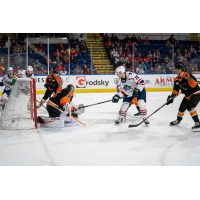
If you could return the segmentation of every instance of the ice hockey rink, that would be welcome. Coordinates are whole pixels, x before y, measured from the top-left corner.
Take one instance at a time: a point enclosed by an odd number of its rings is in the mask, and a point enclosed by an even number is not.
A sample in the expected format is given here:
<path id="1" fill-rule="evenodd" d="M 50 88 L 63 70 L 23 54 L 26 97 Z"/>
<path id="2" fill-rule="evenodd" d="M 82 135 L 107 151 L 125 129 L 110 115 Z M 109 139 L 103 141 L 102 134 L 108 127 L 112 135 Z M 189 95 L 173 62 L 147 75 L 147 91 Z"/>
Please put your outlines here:
<path id="1" fill-rule="evenodd" d="M 118 125 L 114 123 L 118 116 L 118 112 L 121 105 L 121 100 L 117 103 L 110 102 L 86 108 L 85 113 L 79 116 L 79 120 L 86 123 L 96 118 L 96 123 L 88 127 L 85 127 L 76 122 L 69 123 L 65 128 L 56 129 L 38 128 L 38 129 L 14 131 L 0 130 L 0 165 L 3 166 L 166 166 L 187 166 L 200 165 L 200 132 L 192 132 L 191 127 L 195 125 L 187 110 L 181 123 L 177 126 L 169 126 L 170 122 L 176 119 L 178 109 L 183 96 L 182 94 L 174 100 L 174 103 L 164 107 L 148 119 L 150 123 L 148 126 L 143 123 L 139 126 L 134 128 L 128 128 L 128 124 L 137 124 L 142 120 L 141 117 L 133 117 L 137 111 L 134 105 L 129 108 L 126 121 Z M 80 103 L 87 105 L 104 101 L 111 99 L 115 93 L 77 93 L 73 101 L 76 105 Z M 166 102 L 167 96 L 172 92 L 147 92 L 147 111 L 149 115 L 156 110 Z M 38 116 L 48 116 L 44 107 L 38 110 Z M 200 109 L 198 104 L 196 112 L 200 113 Z M 38 99 L 44 95 L 37 95 Z"/>

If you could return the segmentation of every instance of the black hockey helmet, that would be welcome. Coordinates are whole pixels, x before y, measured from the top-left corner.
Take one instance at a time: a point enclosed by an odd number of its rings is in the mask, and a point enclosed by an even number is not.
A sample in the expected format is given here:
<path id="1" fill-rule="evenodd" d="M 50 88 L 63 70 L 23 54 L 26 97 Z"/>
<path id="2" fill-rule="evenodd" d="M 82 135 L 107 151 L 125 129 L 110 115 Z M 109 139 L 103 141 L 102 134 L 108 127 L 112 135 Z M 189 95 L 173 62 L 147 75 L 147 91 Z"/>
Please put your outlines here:
<path id="1" fill-rule="evenodd" d="M 57 73 L 58 75 L 58 71 L 59 70 L 55 69 L 54 68 L 53 73 Z"/>
<path id="2" fill-rule="evenodd" d="M 183 62 L 179 62 L 178 64 L 177 62 L 176 69 L 182 69 L 180 70 L 185 71 L 185 66 Z"/>
<path id="3" fill-rule="evenodd" d="M 75 88 L 73 84 L 69 84 L 65 87 L 71 89 L 74 93 L 75 89 Z"/>

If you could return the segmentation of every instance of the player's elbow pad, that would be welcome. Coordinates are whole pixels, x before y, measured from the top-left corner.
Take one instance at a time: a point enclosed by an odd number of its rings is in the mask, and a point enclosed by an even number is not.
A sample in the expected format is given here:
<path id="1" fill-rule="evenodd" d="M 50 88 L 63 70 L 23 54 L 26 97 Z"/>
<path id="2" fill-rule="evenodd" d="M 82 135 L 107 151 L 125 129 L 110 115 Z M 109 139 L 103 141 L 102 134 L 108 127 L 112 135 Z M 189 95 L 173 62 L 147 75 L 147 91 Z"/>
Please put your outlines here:
<path id="1" fill-rule="evenodd" d="M 2 82 L 0 82 L 0 86 L 4 86 L 4 83 Z"/>

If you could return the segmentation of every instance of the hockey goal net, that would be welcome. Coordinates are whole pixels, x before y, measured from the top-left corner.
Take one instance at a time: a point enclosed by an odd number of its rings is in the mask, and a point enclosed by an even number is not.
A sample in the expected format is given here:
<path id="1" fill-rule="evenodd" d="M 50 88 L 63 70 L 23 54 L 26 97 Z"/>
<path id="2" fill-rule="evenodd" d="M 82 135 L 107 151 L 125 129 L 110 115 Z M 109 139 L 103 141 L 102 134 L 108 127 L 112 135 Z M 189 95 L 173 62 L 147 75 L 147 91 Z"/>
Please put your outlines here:
<path id="1" fill-rule="evenodd" d="M 0 128 L 3 129 L 13 129 L 11 130 L 20 129 L 28 129 L 37 128 L 37 118 L 36 97 L 36 84 L 34 79 L 30 78 L 17 78 L 17 79 L 12 89 L 7 102 L 6 103 L 1 116 L 0 119 Z"/>

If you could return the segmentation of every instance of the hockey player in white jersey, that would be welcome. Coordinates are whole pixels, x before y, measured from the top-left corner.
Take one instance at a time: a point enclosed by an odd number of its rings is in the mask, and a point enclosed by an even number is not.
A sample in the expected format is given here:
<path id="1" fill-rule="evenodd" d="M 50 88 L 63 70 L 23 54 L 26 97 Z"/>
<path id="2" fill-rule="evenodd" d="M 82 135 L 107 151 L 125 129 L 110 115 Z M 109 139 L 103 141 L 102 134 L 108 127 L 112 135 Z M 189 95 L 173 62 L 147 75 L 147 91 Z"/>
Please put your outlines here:
<path id="1" fill-rule="evenodd" d="M 19 71 L 18 76 L 18 77 L 23 78 L 31 78 L 35 79 L 35 76 L 31 73 L 33 73 L 33 67 L 32 66 L 28 66 L 26 72 L 24 73 L 20 73 Z"/>
<path id="2" fill-rule="evenodd" d="M 2 79 L 0 83 L 0 86 L 5 86 L 2 97 L 0 101 L 0 108 L 1 106 L 4 107 L 4 106 L 7 101 L 11 91 L 16 80 L 17 76 L 14 74 L 13 73 L 13 69 L 14 68 L 10 67 L 8 69 L 8 74 L 5 75 Z"/>
<path id="3" fill-rule="evenodd" d="M 123 102 L 121 108 L 119 112 L 119 118 L 114 122 L 117 124 L 119 124 L 125 117 L 130 104 L 132 100 L 136 97 L 137 97 L 141 116 L 145 119 L 147 115 L 147 111 L 145 101 L 146 103 L 146 96 L 145 85 L 144 80 L 134 73 L 130 72 L 125 72 L 125 70 L 123 66 L 120 66 L 116 68 L 115 73 L 119 78 L 117 86 L 117 94 L 113 96 L 112 101 L 113 103 L 117 103 L 118 102 L 120 98 L 124 97 L 123 100 Z M 149 121 L 145 120 L 145 124 L 149 124 Z"/>

